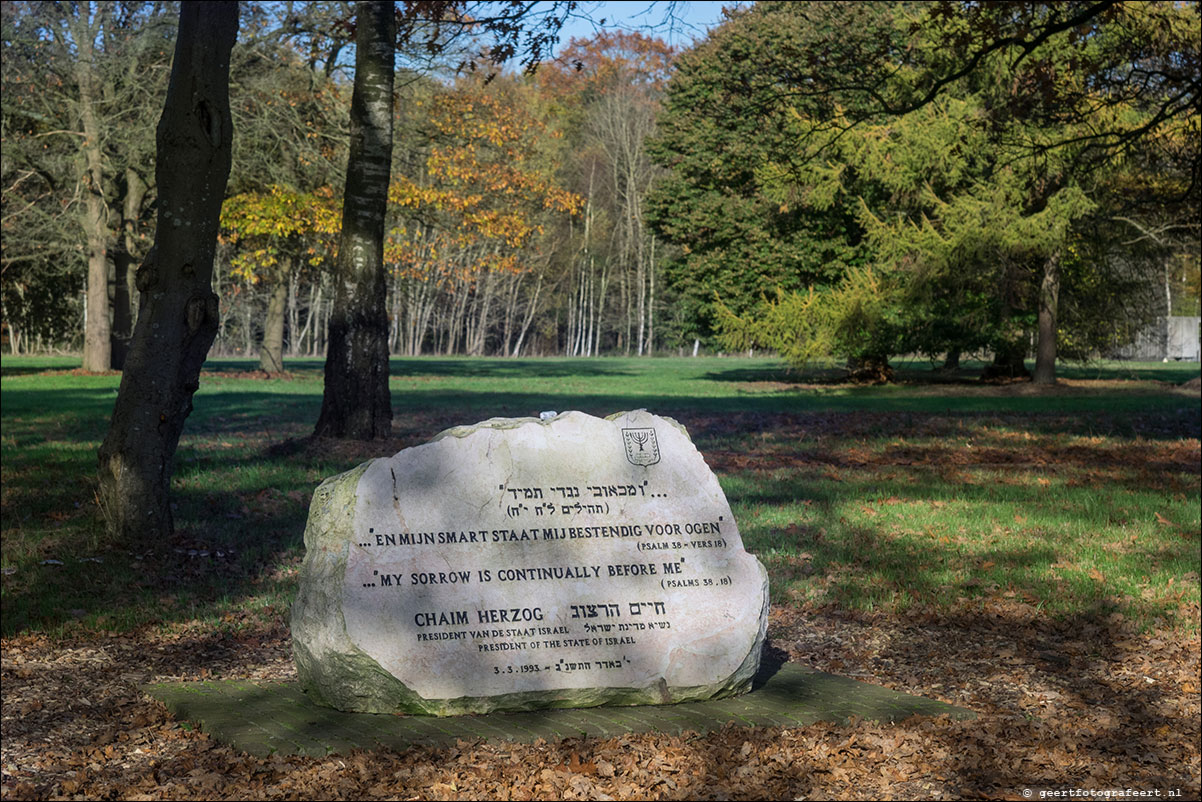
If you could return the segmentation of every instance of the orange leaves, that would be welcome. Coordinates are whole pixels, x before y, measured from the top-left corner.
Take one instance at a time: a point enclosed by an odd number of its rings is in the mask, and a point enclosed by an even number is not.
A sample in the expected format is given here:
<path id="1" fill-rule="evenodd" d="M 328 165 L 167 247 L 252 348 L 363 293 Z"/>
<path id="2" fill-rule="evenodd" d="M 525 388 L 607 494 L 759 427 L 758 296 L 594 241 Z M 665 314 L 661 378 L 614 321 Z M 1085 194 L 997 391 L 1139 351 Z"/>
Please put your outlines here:
<path id="1" fill-rule="evenodd" d="M 384 256 L 402 275 L 449 284 L 473 284 L 477 276 L 490 272 L 517 272 L 523 269 L 520 255 L 543 233 L 547 215 L 578 213 L 584 200 L 558 186 L 549 159 L 538 157 L 547 129 L 518 87 L 502 90 L 493 85 L 488 89 L 466 82 L 435 95 L 424 107 L 435 135 L 420 175 L 395 175 L 388 193 L 394 216 L 402 219 L 390 226 Z"/>
<path id="2" fill-rule="evenodd" d="M 498 148 L 529 147 L 532 139 L 545 130 L 546 126 L 512 98 L 498 92 L 488 92 L 464 82 L 451 91 L 436 95 L 430 106 L 430 121 L 439 132 L 456 139 L 487 143 Z"/>
<path id="3" fill-rule="evenodd" d="M 573 38 L 557 59 L 545 65 L 536 75 L 551 95 L 564 98 L 590 91 L 602 93 L 620 85 L 640 85 L 662 90 L 670 75 L 676 50 L 661 39 L 636 32 L 607 30 L 598 33 L 588 39 Z"/>
<path id="4" fill-rule="evenodd" d="M 598 765 L 591 760 L 582 762 L 578 751 L 573 750 L 568 763 L 561 766 L 561 770 L 565 770 L 573 774 L 598 775 Z"/>

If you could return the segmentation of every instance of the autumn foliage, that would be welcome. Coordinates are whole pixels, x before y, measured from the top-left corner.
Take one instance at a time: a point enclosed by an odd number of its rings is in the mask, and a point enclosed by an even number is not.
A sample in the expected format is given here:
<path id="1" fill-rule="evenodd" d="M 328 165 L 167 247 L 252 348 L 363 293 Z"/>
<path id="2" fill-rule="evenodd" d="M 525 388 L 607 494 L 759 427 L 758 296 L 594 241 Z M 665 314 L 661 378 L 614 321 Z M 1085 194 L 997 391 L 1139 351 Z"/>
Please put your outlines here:
<path id="1" fill-rule="evenodd" d="M 401 277 L 423 280 L 447 280 L 470 287 L 485 272 L 521 272 L 524 263 L 537 258 L 536 239 L 545 232 L 544 214 L 577 215 L 583 200 L 557 185 L 547 159 L 539 163 L 541 137 L 555 135 L 529 110 L 511 102 L 524 100 L 522 89 L 513 86 L 508 99 L 476 82 L 464 81 L 452 88 L 437 92 L 425 102 L 433 141 L 423 166 L 416 176 L 398 176 L 390 188 L 389 199 L 396 224 L 389 229 L 386 259 Z"/>
<path id="2" fill-rule="evenodd" d="M 264 192 L 245 192 L 226 199 L 222 209 L 223 242 L 236 247 L 230 261 L 231 270 L 235 276 L 257 282 L 264 273 L 301 258 L 314 267 L 325 264 L 331 256 L 339 226 L 339 217 L 332 190 L 326 186 L 309 193 L 301 193 L 281 185 L 272 185 Z"/>

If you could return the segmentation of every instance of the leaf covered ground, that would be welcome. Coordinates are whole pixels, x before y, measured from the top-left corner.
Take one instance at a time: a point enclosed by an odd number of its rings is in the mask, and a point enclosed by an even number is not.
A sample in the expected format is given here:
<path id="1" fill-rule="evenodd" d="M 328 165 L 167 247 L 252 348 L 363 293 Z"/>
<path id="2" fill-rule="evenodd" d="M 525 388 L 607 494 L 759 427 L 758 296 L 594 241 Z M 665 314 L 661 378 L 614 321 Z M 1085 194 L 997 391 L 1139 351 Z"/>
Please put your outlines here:
<path id="1" fill-rule="evenodd" d="M 139 692 L 144 682 L 227 677 L 266 679 L 293 676 L 284 624 L 219 635 L 189 627 L 53 641 L 33 634 L 8 639 L 3 644 L 3 793 L 13 799 L 258 799 L 289 798 L 388 799 L 807 799 L 1024 798 L 1023 791 L 1075 789 L 1179 791 L 1185 800 L 1199 795 L 1199 645 L 1197 636 L 1171 631 L 1139 633 L 1120 617 L 1105 621 L 1051 621 L 1020 600 L 941 614 L 883 615 L 774 607 L 769 632 L 771 647 L 817 668 L 966 706 L 980 713 L 976 721 L 916 718 L 891 726 L 865 721 L 791 729 L 730 727 L 707 735 L 631 735 L 609 740 L 571 739 L 556 743 L 483 743 L 315 758 L 245 756 L 170 717 L 162 706 Z"/>

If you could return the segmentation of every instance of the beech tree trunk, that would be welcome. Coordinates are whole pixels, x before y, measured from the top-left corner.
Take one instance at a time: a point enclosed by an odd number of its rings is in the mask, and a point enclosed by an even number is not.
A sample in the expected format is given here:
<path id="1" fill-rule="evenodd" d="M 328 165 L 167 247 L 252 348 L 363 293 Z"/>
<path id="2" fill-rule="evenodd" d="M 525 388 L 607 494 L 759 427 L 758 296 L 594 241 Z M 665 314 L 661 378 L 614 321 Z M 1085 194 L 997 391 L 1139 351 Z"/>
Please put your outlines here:
<path id="1" fill-rule="evenodd" d="M 389 393 L 388 330 L 385 275 L 383 265 L 383 238 L 392 149 L 393 90 L 395 35 L 394 3 L 361 1 L 356 4 L 356 66 L 351 111 L 351 136 L 340 240 L 335 271 L 335 293 L 329 324 L 329 343 L 325 366 L 323 404 L 314 433 L 319 436 L 358 439 L 384 438 L 390 434 L 392 413 Z"/>
<path id="2" fill-rule="evenodd" d="M 112 369 L 123 370 L 137 315 L 137 302 L 136 271 L 138 262 L 135 256 L 137 222 L 145 195 L 148 188 L 134 169 L 127 167 L 126 171 L 121 229 L 114 255 L 114 285 L 112 331 Z"/>
<path id="3" fill-rule="evenodd" d="M 1046 260 L 1041 284 L 1038 313 L 1038 337 L 1036 347 L 1036 361 L 1032 383 L 1050 385 L 1056 383 L 1055 365 L 1057 354 L 1057 329 L 1058 297 L 1060 282 L 1059 254 L 1054 254 Z"/>
<path id="4" fill-rule="evenodd" d="M 299 340 L 298 334 L 299 330 L 298 288 L 299 282 L 295 271 L 289 270 L 287 293 L 287 299 L 289 335 L 288 355 L 294 357 L 298 356 Z"/>
<path id="5" fill-rule="evenodd" d="M 271 286 L 266 316 L 264 323 L 263 339 L 259 351 L 259 369 L 270 374 L 283 372 L 283 338 L 285 326 L 285 315 L 288 296 L 288 285 L 280 279 Z"/>
<path id="6" fill-rule="evenodd" d="M 80 120 L 84 136 L 82 147 L 86 167 L 83 182 L 84 198 L 83 224 L 87 243 L 87 297 L 82 368 L 87 371 L 104 372 L 111 368 L 111 332 L 109 288 L 107 206 L 104 194 L 100 125 L 96 114 L 97 95 L 94 39 L 100 27 L 89 24 L 86 11 L 74 33 L 79 52 L 75 70 L 79 93 Z M 97 12 L 98 17 L 104 13 L 102 9 Z"/>
<path id="7" fill-rule="evenodd" d="M 220 211 L 231 163 L 233 129 L 228 98 L 229 57 L 239 27 L 237 2 L 183 2 L 167 99 L 157 130 L 158 219 L 154 249 L 138 271 L 137 282 L 141 295 L 139 315 L 107 435 L 99 452 L 99 497 L 109 531 L 127 541 L 151 542 L 170 535 L 173 527 L 169 496 L 174 454 L 198 384 L 199 372 L 219 327 L 218 300 L 211 287 Z"/>
<path id="8" fill-rule="evenodd" d="M 1011 342 L 1001 343 L 997 346 L 992 364 L 986 367 L 982 374 L 982 379 L 988 381 L 1003 379 L 1013 379 L 1028 378 L 1030 374 L 1025 365 L 1028 346 L 1024 340 L 1016 340 Z"/>

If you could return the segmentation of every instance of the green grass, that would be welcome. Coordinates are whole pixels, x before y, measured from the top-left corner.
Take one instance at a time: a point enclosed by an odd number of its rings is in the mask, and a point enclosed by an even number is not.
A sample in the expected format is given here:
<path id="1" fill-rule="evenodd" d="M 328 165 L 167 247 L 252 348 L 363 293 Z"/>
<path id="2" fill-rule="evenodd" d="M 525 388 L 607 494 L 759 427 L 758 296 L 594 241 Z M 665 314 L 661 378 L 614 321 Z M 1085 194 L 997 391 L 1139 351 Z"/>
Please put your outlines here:
<path id="1" fill-rule="evenodd" d="M 82 629 L 124 630 L 146 625 L 215 627 L 234 630 L 285 617 L 293 595 L 309 495 L 322 479 L 367 459 L 425 440 L 447 425 L 574 408 L 599 415 L 639 407 L 684 420 L 727 491 L 748 548 L 761 556 L 771 573 L 773 601 L 894 612 L 1021 603 L 1050 616 L 1121 614 L 1145 625 L 1196 628 L 1199 597 L 1199 397 L 1175 386 L 1199 374 L 1199 364 L 1107 363 L 1060 371 L 1069 381 L 1049 392 L 1028 385 L 980 386 L 970 364 L 964 381 L 948 384 L 924 363 L 901 364 L 897 386 L 857 387 L 833 382 L 836 371 L 820 371 L 797 382 L 776 361 L 763 359 L 502 359 L 426 358 L 393 360 L 394 441 L 362 447 L 307 442 L 321 403 L 321 361 L 288 360 L 289 377 L 266 380 L 246 376 L 251 360 L 210 360 L 177 456 L 174 487 L 176 535 L 170 542 L 134 546 L 108 541 L 95 506 L 96 453 L 115 400 L 119 377 L 76 375 L 77 359 L 6 357 L 0 365 L 3 550 L 3 634 L 34 630 L 57 636 Z"/>
<path id="2" fill-rule="evenodd" d="M 1198 597 L 1198 509 L 1195 479 L 1185 476 L 1166 489 L 1122 484 L 1106 491 L 1078 484 L 1088 470 L 1059 471 L 1049 479 L 1037 469 L 1018 472 L 977 469 L 959 471 L 954 477 L 928 470 L 851 469 L 834 479 L 821 475 L 734 476 L 723 481 L 748 548 L 759 553 L 773 575 L 773 600 L 834 604 L 860 609 L 950 608 L 976 602 L 1011 600 L 1060 616 L 1121 614 L 1145 625 L 1190 624 Z"/>

